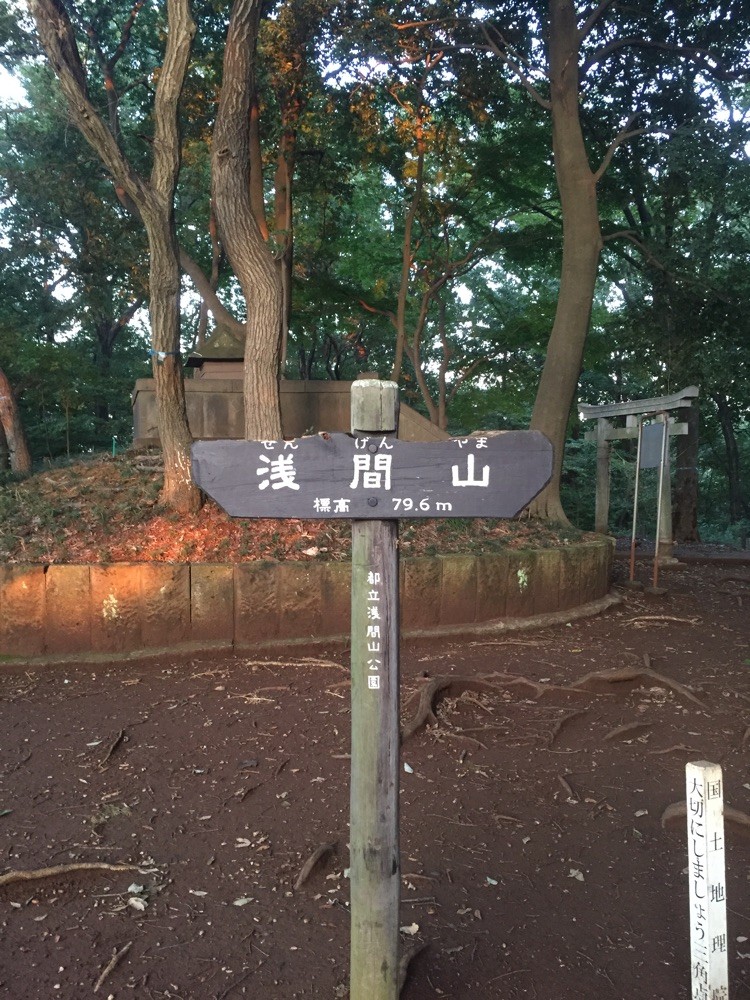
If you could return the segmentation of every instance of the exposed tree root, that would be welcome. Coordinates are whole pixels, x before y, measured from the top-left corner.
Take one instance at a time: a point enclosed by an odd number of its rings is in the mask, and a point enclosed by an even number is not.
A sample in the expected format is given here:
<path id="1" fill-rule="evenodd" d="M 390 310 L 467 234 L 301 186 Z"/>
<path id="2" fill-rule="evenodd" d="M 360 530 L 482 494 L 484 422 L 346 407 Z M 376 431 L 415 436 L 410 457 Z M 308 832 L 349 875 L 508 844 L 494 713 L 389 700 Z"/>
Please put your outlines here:
<path id="1" fill-rule="evenodd" d="M 11 870 L 0 876 L 0 886 L 21 882 L 35 880 L 82 871 L 100 870 L 107 871 L 127 871 L 140 870 L 140 866 L 131 864 L 114 864 L 102 862 L 81 862 L 28 870 Z"/>
<path id="2" fill-rule="evenodd" d="M 560 718 L 553 726 L 547 741 L 547 750 L 551 747 L 562 730 L 566 723 L 579 716 L 586 714 L 587 710 L 583 709 L 568 713 Z"/>
<path id="3" fill-rule="evenodd" d="M 700 751 L 696 748 L 690 747 L 684 744 L 675 744 L 666 748 L 660 749 L 656 749 L 648 751 L 648 755 L 664 755 L 675 752 L 675 753 L 680 752 L 694 754 Z"/>
<path id="4" fill-rule="evenodd" d="M 684 685 L 664 675 L 647 668 L 623 667 L 610 670 L 592 672 L 572 683 L 572 688 L 590 690 L 591 685 L 598 682 L 609 683 L 617 683 L 635 681 L 649 681 L 654 684 L 668 688 L 701 708 L 706 710 L 706 705 Z"/>
<path id="5" fill-rule="evenodd" d="M 581 694 L 592 693 L 577 690 L 573 687 L 541 684 L 523 677 L 506 674 L 494 673 L 475 678 L 459 675 L 440 675 L 432 679 L 422 688 L 416 713 L 412 720 L 403 727 L 401 739 L 402 743 L 426 725 L 437 725 L 438 721 L 435 712 L 435 707 L 439 699 L 448 695 L 458 696 L 465 691 L 474 691 L 480 693 L 500 694 L 509 688 L 521 688 L 529 691 L 534 697 L 538 698 L 552 691 L 562 691 L 571 694 Z"/>
<path id="6" fill-rule="evenodd" d="M 410 964 L 421 952 L 427 948 L 427 943 L 415 944 L 404 952 L 399 961 L 398 974 L 398 994 L 400 995 L 406 983 L 408 977 Z"/>
<path id="7" fill-rule="evenodd" d="M 300 871 L 294 884 L 294 890 L 298 890 L 308 880 L 312 873 L 319 863 L 335 850 L 336 846 L 336 842 L 321 844 L 310 856 L 305 863 Z"/>
<path id="8" fill-rule="evenodd" d="M 580 797 L 575 793 L 572 787 L 565 777 L 561 775 L 558 775 L 558 780 L 562 787 L 569 801 L 578 802 L 580 801 Z"/>
<path id="9" fill-rule="evenodd" d="M 687 806 L 685 800 L 669 804 L 662 814 L 661 825 L 664 830 L 678 823 L 686 821 L 687 813 Z M 725 804 L 723 810 L 724 822 L 736 827 L 746 834 L 750 834 L 750 816 L 746 813 Z"/>
<path id="10" fill-rule="evenodd" d="M 634 733 L 651 727 L 651 723 L 637 722 L 632 722 L 617 727 L 609 732 L 603 737 L 604 741 L 609 741 L 619 739 L 629 735 L 633 735 Z"/>

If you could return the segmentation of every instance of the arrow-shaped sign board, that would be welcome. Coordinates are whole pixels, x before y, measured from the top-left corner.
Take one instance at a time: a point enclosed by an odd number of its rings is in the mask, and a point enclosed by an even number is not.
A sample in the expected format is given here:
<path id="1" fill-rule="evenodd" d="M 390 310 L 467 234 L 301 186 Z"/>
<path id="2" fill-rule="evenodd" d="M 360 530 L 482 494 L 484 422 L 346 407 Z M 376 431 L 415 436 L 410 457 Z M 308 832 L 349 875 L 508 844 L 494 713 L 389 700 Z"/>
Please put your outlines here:
<path id="1" fill-rule="evenodd" d="M 231 516 L 256 518 L 341 519 L 390 519 L 424 517 L 513 517 L 541 491 L 551 477 L 553 448 L 543 433 L 532 431 L 510 431 L 484 437 L 455 438 L 436 443 L 406 442 L 383 435 L 355 436 L 339 433 L 313 436 L 287 441 L 197 441 L 192 446 L 193 480 Z"/>

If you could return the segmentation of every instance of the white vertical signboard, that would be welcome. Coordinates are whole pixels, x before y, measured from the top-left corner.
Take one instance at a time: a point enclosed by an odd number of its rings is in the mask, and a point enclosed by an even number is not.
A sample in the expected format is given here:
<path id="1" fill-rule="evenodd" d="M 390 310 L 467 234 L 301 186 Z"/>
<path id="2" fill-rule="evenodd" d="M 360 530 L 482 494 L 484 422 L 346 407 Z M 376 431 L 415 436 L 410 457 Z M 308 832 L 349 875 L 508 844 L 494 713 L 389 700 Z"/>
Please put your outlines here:
<path id="1" fill-rule="evenodd" d="M 686 792 L 691 955 L 691 1000 L 728 1000 L 728 989 L 725 854 L 722 771 L 720 766 L 703 761 L 686 764 Z"/>

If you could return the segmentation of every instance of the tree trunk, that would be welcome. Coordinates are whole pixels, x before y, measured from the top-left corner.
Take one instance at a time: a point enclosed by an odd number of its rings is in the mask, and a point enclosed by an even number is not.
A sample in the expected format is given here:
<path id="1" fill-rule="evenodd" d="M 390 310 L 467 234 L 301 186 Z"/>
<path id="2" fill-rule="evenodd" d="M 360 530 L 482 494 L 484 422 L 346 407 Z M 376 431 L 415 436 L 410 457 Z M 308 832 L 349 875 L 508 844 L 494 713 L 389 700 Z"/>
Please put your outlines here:
<path id="1" fill-rule="evenodd" d="M 697 400 L 695 404 L 679 412 L 679 419 L 688 423 L 688 434 L 676 437 L 676 464 L 673 517 L 673 536 L 676 543 L 700 542 L 698 527 L 698 489 L 699 415 Z"/>
<path id="2" fill-rule="evenodd" d="M 148 182 L 132 168 L 117 140 L 89 99 L 85 69 L 80 57 L 73 28 L 62 0 L 27 0 L 42 43 L 65 96 L 73 122 L 103 162 L 123 196 L 131 201 L 146 227 L 151 253 L 159 258 L 150 262 L 150 305 L 153 351 L 167 355 L 163 365 L 155 365 L 158 422 L 165 467 L 163 501 L 181 512 L 200 508 L 200 492 L 192 483 L 190 473 L 189 435 L 179 354 L 179 285 L 178 252 L 174 236 L 173 204 L 180 163 L 178 108 L 195 28 L 187 0 L 167 0 L 168 33 L 164 57 L 156 88 L 154 108 L 153 168 Z"/>
<path id="3" fill-rule="evenodd" d="M 0 422 L 0 472 L 4 471 L 10 468 L 10 457 L 9 448 L 2 422 Z"/>
<path id="4" fill-rule="evenodd" d="M 293 184 L 296 150 L 296 123 L 293 111 L 286 110 L 284 117 L 283 128 L 275 176 L 275 233 L 283 248 L 282 252 L 277 262 L 282 293 L 281 328 L 280 333 L 280 370 L 283 374 L 285 369 L 288 340 L 292 309 L 292 290 L 294 247 L 293 218 Z"/>
<path id="5" fill-rule="evenodd" d="M 8 379 L 4 372 L 0 368 L 0 422 L 7 446 L 11 471 L 25 475 L 30 474 L 32 467 L 32 461 L 15 396 Z"/>
<path id="6" fill-rule="evenodd" d="M 163 499 L 176 509 L 183 512 L 192 512 L 201 508 L 200 492 L 192 482 L 190 450 L 192 439 L 188 426 L 180 350 L 180 276 L 179 255 L 171 212 L 168 207 L 169 218 L 163 220 L 163 225 L 147 225 L 150 255 L 149 283 L 150 287 L 149 309 L 154 347 L 153 368 L 157 406 L 157 419 L 164 460 Z"/>
<path id="7" fill-rule="evenodd" d="M 560 485 L 567 425 L 578 382 L 589 325 L 600 252 L 602 245 L 596 191 L 596 179 L 590 168 L 580 123 L 578 70 L 579 38 L 573 0 L 553 0 L 550 4 L 549 53 L 552 117 L 552 143 L 563 218 L 563 255 L 557 307 L 530 427 L 545 433 L 554 446 L 554 469 L 551 482 L 531 505 L 532 512 L 555 521 L 568 522 L 560 501 Z"/>
<path id="8" fill-rule="evenodd" d="M 280 277 L 271 252 L 263 240 L 252 210 L 248 178 L 250 157 L 250 115 L 254 76 L 255 50 L 260 13 L 260 0 L 234 0 L 225 50 L 223 82 L 212 147 L 212 185 L 220 238 L 243 292 L 247 305 L 246 339 L 244 369 L 245 433 L 247 439 L 274 440 L 282 437 L 279 392 L 279 332 L 281 328 L 282 296 Z"/>
<path id="9" fill-rule="evenodd" d="M 717 407 L 718 416 L 726 448 L 729 495 L 729 521 L 733 524 L 742 519 L 747 513 L 747 505 L 743 497 L 739 454 L 729 402 L 725 394 L 716 392 L 712 397 Z"/>

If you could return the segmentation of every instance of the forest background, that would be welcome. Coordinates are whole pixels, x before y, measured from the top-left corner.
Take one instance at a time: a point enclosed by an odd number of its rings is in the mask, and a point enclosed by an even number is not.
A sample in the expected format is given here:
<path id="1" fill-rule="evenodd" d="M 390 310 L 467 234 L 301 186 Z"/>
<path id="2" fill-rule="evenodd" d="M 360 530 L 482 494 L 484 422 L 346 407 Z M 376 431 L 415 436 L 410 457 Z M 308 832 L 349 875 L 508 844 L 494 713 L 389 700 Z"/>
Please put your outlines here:
<path id="1" fill-rule="evenodd" d="M 534 426 L 554 440 L 559 461 L 556 477 L 534 509 L 544 516 L 592 526 L 595 446 L 584 442 L 576 405 L 667 394 L 692 384 L 700 385 L 700 408 L 688 412 L 690 433 L 675 445 L 675 529 L 678 540 L 744 541 L 750 526 L 750 326 L 749 22 L 746 2 L 571 2 L 377 4 L 348 0 L 125 3 L 4 0 L 0 5 L 0 63 L 23 88 L 23 98 L 5 98 L 0 116 L 0 484 L 32 465 L 126 446 L 133 430 L 129 396 L 137 377 L 155 376 L 165 463 L 164 502 L 188 511 L 200 501 L 185 472 L 190 440 L 184 413 L 182 360 L 214 333 L 246 346 L 246 437 L 280 437 L 277 379 L 350 378 L 369 370 L 399 381 L 406 399 L 450 433 Z M 625 527 L 632 495 L 633 450 L 623 443 L 615 449 L 612 528 Z"/>

